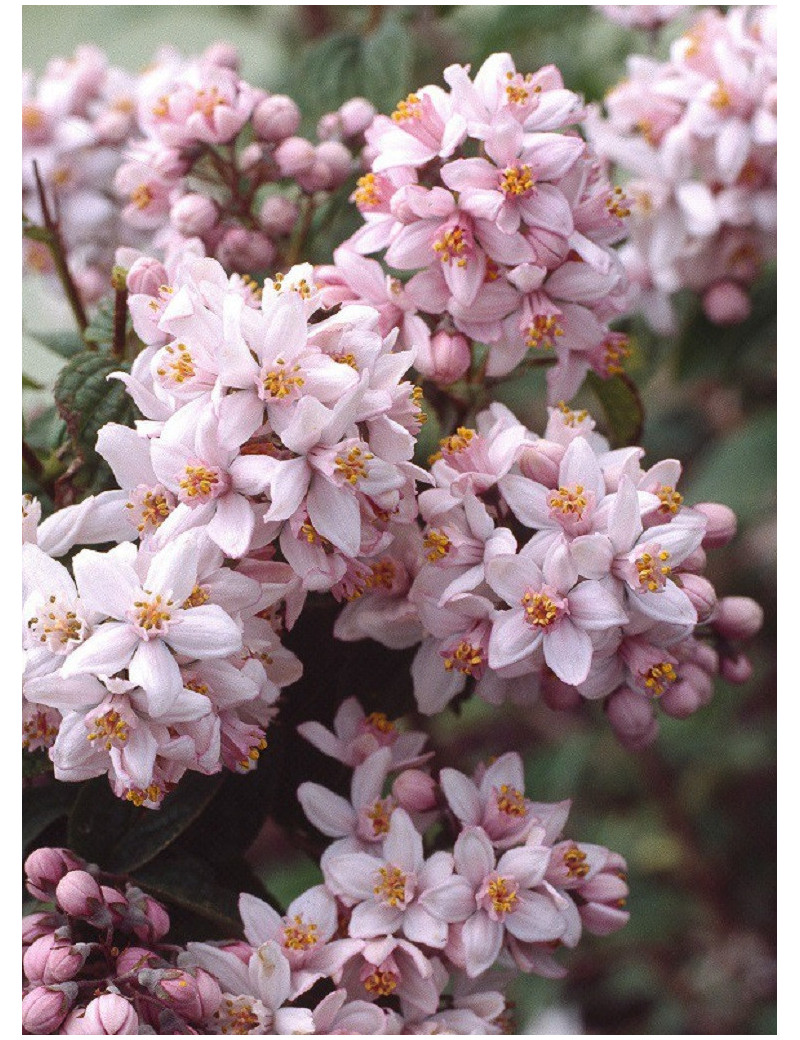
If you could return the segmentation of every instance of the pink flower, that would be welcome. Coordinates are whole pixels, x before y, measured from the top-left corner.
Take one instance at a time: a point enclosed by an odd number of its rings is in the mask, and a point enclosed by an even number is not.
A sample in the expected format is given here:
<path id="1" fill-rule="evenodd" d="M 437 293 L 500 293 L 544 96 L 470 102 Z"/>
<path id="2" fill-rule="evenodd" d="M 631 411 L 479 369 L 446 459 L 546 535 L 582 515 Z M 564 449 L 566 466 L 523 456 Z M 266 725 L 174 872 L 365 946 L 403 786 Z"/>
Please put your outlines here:
<path id="1" fill-rule="evenodd" d="M 356 699 L 352 697 L 346 699 L 339 708 L 334 719 L 332 733 L 317 722 L 306 722 L 298 726 L 298 732 L 322 752 L 351 767 L 355 767 L 363 763 L 376 751 L 383 747 L 391 748 L 391 768 L 396 769 L 418 764 L 429 756 L 420 752 L 427 739 L 424 733 L 401 730 L 380 711 L 366 715 Z"/>

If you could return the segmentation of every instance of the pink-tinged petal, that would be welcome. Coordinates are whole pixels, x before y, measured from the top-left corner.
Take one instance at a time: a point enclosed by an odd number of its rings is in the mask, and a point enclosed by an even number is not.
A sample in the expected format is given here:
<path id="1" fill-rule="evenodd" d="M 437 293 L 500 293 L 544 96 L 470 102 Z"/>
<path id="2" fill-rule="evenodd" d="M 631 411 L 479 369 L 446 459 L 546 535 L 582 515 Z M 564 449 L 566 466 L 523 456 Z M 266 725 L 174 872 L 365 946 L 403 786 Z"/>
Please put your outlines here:
<path id="1" fill-rule="evenodd" d="M 697 612 L 686 594 L 672 582 L 668 581 L 664 588 L 657 592 L 649 592 L 639 595 L 634 594 L 633 598 L 637 609 L 654 620 L 682 626 L 693 626 L 697 624 Z"/>
<path id="2" fill-rule="evenodd" d="M 462 934 L 467 975 L 472 979 L 488 970 L 497 960 L 502 944 L 504 930 L 502 922 L 491 920 L 486 913 L 479 911 L 464 923 Z"/>
<path id="3" fill-rule="evenodd" d="M 237 559 L 245 555 L 250 545 L 255 525 L 255 518 L 252 507 L 244 497 L 235 493 L 230 493 L 221 497 L 217 502 L 217 509 L 207 528 L 208 535 L 223 551 L 228 558 Z"/>
<path id="4" fill-rule="evenodd" d="M 508 474 L 499 480 L 499 487 L 503 497 L 517 518 L 528 527 L 535 529 L 556 527 L 556 522 L 552 518 L 548 501 L 551 490 L 528 478 L 517 474 Z"/>
<path id="5" fill-rule="evenodd" d="M 412 676 L 414 684 L 414 694 L 419 709 L 423 714 L 430 715 L 440 712 L 464 686 L 466 677 L 454 669 L 446 671 L 442 657 L 439 652 L 440 644 L 438 639 L 428 639 L 422 643 L 412 663 Z"/>
<path id="6" fill-rule="evenodd" d="M 188 964 L 200 966 L 215 977 L 224 991 L 236 995 L 250 993 L 249 985 L 248 968 L 236 955 L 206 943 L 188 942 L 186 960 Z"/>
<path id="7" fill-rule="evenodd" d="M 372 753 L 354 770 L 351 783 L 351 798 L 353 806 L 357 809 L 371 805 L 381 796 L 385 780 L 390 768 L 392 755 L 390 747 L 383 747 Z"/>
<path id="8" fill-rule="evenodd" d="M 289 963 L 276 942 L 269 941 L 258 947 L 249 962 L 249 977 L 252 988 L 248 990 L 260 998 L 264 1004 L 274 1012 L 286 1002 L 291 990 L 291 971 Z"/>
<path id="9" fill-rule="evenodd" d="M 522 888 L 531 888 L 541 883 L 547 871 L 551 854 L 550 846 L 526 846 L 513 848 L 503 854 L 497 865 L 497 872 L 502 876 L 512 875 Z"/>
<path id="10" fill-rule="evenodd" d="M 403 920 L 403 913 L 401 909 L 366 901 L 356 905 L 352 913 L 348 927 L 349 935 L 354 938 L 367 939 L 393 934 L 399 928 Z"/>
<path id="11" fill-rule="evenodd" d="M 269 940 L 277 940 L 279 936 L 283 918 L 268 904 L 249 893 L 242 893 L 239 898 L 239 911 L 247 940 L 254 946 L 258 946 Z"/>
<path id="12" fill-rule="evenodd" d="M 499 613 L 494 621 L 489 642 L 488 654 L 490 667 L 495 670 L 505 668 L 523 660 L 536 650 L 542 642 L 542 629 L 538 626 L 532 626 L 527 623 L 522 610 L 511 610 Z"/>
<path id="13" fill-rule="evenodd" d="M 578 579 L 578 573 L 570 552 L 569 546 L 560 539 L 552 542 L 544 561 L 542 569 L 545 583 L 564 593 L 570 590 L 576 583 Z"/>
<path id="14" fill-rule="evenodd" d="M 24 603 L 30 594 L 35 592 L 46 597 L 54 594 L 73 599 L 77 594 L 75 584 L 66 568 L 48 555 L 34 543 L 27 543 L 22 545 L 22 598 Z"/>
<path id="15" fill-rule="evenodd" d="M 519 211 L 528 226 L 563 236 L 569 235 L 573 229 L 573 216 L 569 203 L 560 190 L 550 185 L 542 184 L 530 197 L 521 199 L 519 203 Z"/>
<path id="16" fill-rule="evenodd" d="M 577 685 L 586 679 L 590 668 L 593 651 L 591 639 L 587 633 L 572 623 L 568 617 L 562 617 L 555 625 L 545 631 L 543 642 L 544 655 L 546 663 L 561 680 L 569 685 Z"/>
<path id="17" fill-rule="evenodd" d="M 491 190 L 480 188 L 469 188 L 461 196 L 459 202 L 460 209 L 479 220 L 493 222 L 498 219 L 498 215 L 505 211 L 514 212 L 511 207 L 504 207 L 504 197 L 496 188 Z M 517 216 L 517 228 L 519 224 L 519 217 Z M 517 230 L 516 226 L 513 231 Z"/>
<path id="18" fill-rule="evenodd" d="M 159 744 L 155 736 L 147 726 L 139 725 L 130 733 L 130 737 L 122 749 L 111 748 L 111 757 L 118 772 L 124 773 L 130 786 L 146 789 L 152 781 L 156 757 L 159 750 Z"/>
<path id="19" fill-rule="evenodd" d="M 141 589 L 140 582 L 132 565 L 121 561 L 106 553 L 85 549 L 76 555 L 73 561 L 73 571 L 82 602 L 86 607 L 103 615 L 120 620 L 124 619 Z"/>
<path id="20" fill-rule="evenodd" d="M 547 942 L 558 938 L 564 933 L 565 923 L 559 911 L 549 897 L 538 893 L 520 892 L 513 913 L 506 916 L 505 925 L 510 934 L 524 942 Z"/>
<path id="21" fill-rule="evenodd" d="M 165 639 L 176 652 L 198 659 L 224 657 L 241 649 L 242 641 L 241 630 L 234 620 L 217 604 L 207 603 L 181 612 L 170 627 Z"/>
<path id="22" fill-rule="evenodd" d="M 409 940 L 441 950 L 446 945 L 448 937 L 448 928 L 447 923 L 434 917 L 418 904 L 413 904 L 406 911 L 403 917 L 403 932 Z"/>
<path id="23" fill-rule="evenodd" d="M 491 796 L 494 788 L 498 788 L 505 784 L 512 788 L 522 791 L 525 785 L 522 760 L 519 754 L 515 752 L 507 752 L 494 761 L 485 772 L 480 784 L 480 792 L 485 797 Z"/>
<path id="24" fill-rule="evenodd" d="M 445 768 L 440 771 L 439 782 L 450 808 L 464 826 L 473 826 L 479 824 L 482 814 L 481 801 L 477 789 L 471 780 L 462 773 L 452 768 Z"/>
<path id="25" fill-rule="evenodd" d="M 495 868 L 495 854 L 490 839 L 484 830 L 479 827 L 470 827 L 464 829 L 456 840 L 454 847 L 454 857 L 456 869 L 474 888 L 481 884 L 484 878 Z"/>
<path id="26" fill-rule="evenodd" d="M 330 855 L 327 859 L 324 867 L 326 882 L 333 891 L 351 905 L 357 902 L 374 900 L 376 880 L 379 876 L 378 872 L 382 865 L 382 861 L 365 853 L 356 852 L 339 855 Z"/>
<path id="27" fill-rule="evenodd" d="M 454 876 L 447 881 L 427 890 L 420 895 L 420 905 L 434 917 L 446 923 L 456 923 L 464 921 L 475 912 L 476 905 L 473 885 L 464 877 Z"/>
<path id="28" fill-rule="evenodd" d="M 133 488 L 140 484 L 155 484 L 156 480 L 150 459 L 150 441 L 129 427 L 114 423 L 108 423 L 99 430 L 95 449 L 110 465 L 115 478 L 121 488 Z"/>
<path id="29" fill-rule="evenodd" d="M 148 568 L 146 579 L 142 583 L 149 593 L 158 594 L 179 604 L 189 596 L 196 582 L 199 545 L 196 534 L 188 534 L 170 542 L 153 557 Z"/>
<path id="30" fill-rule="evenodd" d="M 493 222 L 476 219 L 476 236 L 487 253 L 494 261 L 512 266 L 525 263 L 532 263 L 535 259 L 534 249 L 521 233 L 510 235 L 502 232 Z"/>
<path id="31" fill-rule="evenodd" d="M 314 476 L 307 497 L 307 507 L 310 520 L 316 531 L 349 557 L 357 557 L 361 541 L 361 516 L 358 502 L 351 492 L 336 487 L 320 476 Z"/>
<path id="32" fill-rule="evenodd" d="M 612 500 L 608 516 L 608 536 L 616 553 L 626 552 L 633 546 L 643 529 L 637 492 L 629 477 L 623 475 L 616 494 L 612 496 Z"/>
<path id="33" fill-rule="evenodd" d="M 455 300 L 462 306 L 467 307 L 471 305 L 483 284 L 486 272 L 486 255 L 481 251 L 477 251 L 474 256 L 466 261 L 462 267 L 459 263 L 447 263 L 443 265 L 443 274 Z"/>
<path id="34" fill-rule="evenodd" d="M 542 583 L 542 573 L 537 563 L 529 555 L 518 554 L 514 555 L 499 555 L 488 562 L 486 569 L 487 580 L 492 589 L 511 606 L 517 606 L 527 590 L 540 588 Z"/>
<path id="35" fill-rule="evenodd" d="M 344 837 L 352 833 L 356 822 L 356 814 L 349 802 L 318 784 L 305 782 L 299 786 L 297 795 L 307 817 L 314 827 L 327 836 L 337 838 Z"/>
<path id="36" fill-rule="evenodd" d="M 508 112 L 501 112 L 495 117 L 485 140 L 485 149 L 490 158 L 499 166 L 505 167 L 513 162 L 518 157 L 523 141 L 523 130 L 521 122 Z"/>
<path id="37" fill-rule="evenodd" d="M 268 481 L 270 489 L 271 504 L 266 516 L 267 521 L 286 519 L 296 512 L 308 490 L 311 475 L 311 471 L 306 459 L 302 457 L 279 462 L 271 471 Z M 260 479 L 255 472 L 256 467 L 254 465 L 249 475 L 251 482 Z M 237 469 L 234 476 L 238 478 L 239 474 Z"/>
<path id="38" fill-rule="evenodd" d="M 289 904 L 286 915 L 290 919 L 299 914 L 306 920 L 314 922 L 317 926 L 318 942 L 327 942 L 337 929 L 338 923 L 337 909 L 335 900 L 323 885 L 317 885 L 307 890 Z"/>
<path id="39" fill-rule="evenodd" d="M 433 241 L 439 220 L 421 220 L 412 224 L 403 226 L 388 249 L 385 258 L 387 264 L 402 270 L 420 268 L 428 266 L 435 257 L 433 249 Z"/>
<path id="40" fill-rule="evenodd" d="M 420 870 L 424 860 L 422 838 L 421 834 L 417 831 L 408 814 L 404 809 L 398 808 L 391 815 L 389 832 L 384 842 L 383 853 L 388 862 L 401 868 L 405 873 L 415 874 Z"/>
<path id="41" fill-rule="evenodd" d="M 563 486 L 580 485 L 594 493 L 597 501 L 601 501 L 605 494 L 605 481 L 597 457 L 588 442 L 582 437 L 576 437 L 569 445 L 562 460 L 559 471 L 559 481 Z"/>
<path id="42" fill-rule="evenodd" d="M 298 733 L 324 754 L 342 761 L 347 754 L 347 749 L 342 740 L 335 736 L 331 732 L 316 721 L 308 721 L 297 726 Z"/>
<path id="43" fill-rule="evenodd" d="M 626 625 L 628 618 L 618 598 L 609 588 L 598 581 L 588 580 L 580 584 L 568 594 L 570 619 L 581 628 L 591 631 L 601 631 L 617 625 Z"/>
<path id="44" fill-rule="evenodd" d="M 609 574 L 614 556 L 614 551 L 610 541 L 606 535 L 598 533 L 577 536 L 570 544 L 570 551 L 573 562 L 580 576 L 592 579 L 599 580 Z"/>
<path id="45" fill-rule="evenodd" d="M 250 392 L 230 392 L 219 402 L 215 423 L 218 442 L 222 449 L 232 450 L 237 448 L 251 437 L 263 424 L 264 404 L 256 395 Z"/>
<path id="46" fill-rule="evenodd" d="M 670 523 L 648 529 L 645 541 L 657 543 L 670 554 L 669 562 L 671 567 L 676 567 L 689 555 L 696 549 L 700 547 L 706 527 L 705 518 L 684 510 Z"/>
<path id="47" fill-rule="evenodd" d="M 132 682 L 142 687 L 146 693 L 149 713 L 156 717 L 167 713 L 183 690 L 183 680 L 177 662 L 164 643 L 158 639 L 140 643 L 129 665 L 129 676 Z"/>
<path id="48" fill-rule="evenodd" d="M 132 626 L 125 623 L 110 622 L 100 626 L 89 638 L 68 655 L 62 668 L 62 673 L 66 678 L 85 672 L 110 676 L 128 666 L 135 650 L 140 641 Z"/>
<path id="49" fill-rule="evenodd" d="M 560 178 L 568 171 L 583 152 L 584 146 L 582 139 L 557 133 L 533 133 L 525 136 L 523 149 L 520 160 L 535 167 L 537 179 L 548 181 Z"/>
<path id="50" fill-rule="evenodd" d="M 459 159 L 444 165 L 440 171 L 442 180 L 448 188 L 460 192 L 470 188 L 496 189 L 498 180 L 497 169 L 485 159 L 476 158 Z"/>
<path id="51" fill-rule="evenodd" d="M 274 1034 L 287 1036 L 292 1035 L 314 1035 L 315 1029 L 312 1010 L 305 1008 L 280 1007 L 275 1013 L 274 1026 Z"/>
<path id="52" fill-rule="evenodd" d="M 33 703 L 57 708 L 65 712 L 93 706 L 101 702 L 108 694 L 107 688 L 92 674 L 83 674 L 67 678 L 60 671 L 27 680 L 24 686 L 24 694 L 27 700 Z"/>

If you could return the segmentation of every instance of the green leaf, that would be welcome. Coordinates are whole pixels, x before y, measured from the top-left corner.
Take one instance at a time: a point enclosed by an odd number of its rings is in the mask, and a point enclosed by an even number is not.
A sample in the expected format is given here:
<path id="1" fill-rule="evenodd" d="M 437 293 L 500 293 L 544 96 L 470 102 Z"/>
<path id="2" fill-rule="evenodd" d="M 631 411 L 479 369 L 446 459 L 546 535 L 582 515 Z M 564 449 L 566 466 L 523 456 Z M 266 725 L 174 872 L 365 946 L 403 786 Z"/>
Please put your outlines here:
<path id="1" fill-rule="evenodd" d="M 205 861 L 192 855 L 179 854 L 160 857 L 138 871 L 133 877 L 136 884 L 161 901 L 180 908 L 210 924 L 223 936 L 232 937 L 242 936 L 242 927 L 238 911 L 238 893 L 218 884 Z"/>
<path id="2" fill-rule="evenodd" d="M 25 439 L 29 446 L 41 456 L 46 456 L 62 444 L 66 431 L 66 426 L 63 419 L 59 415 L 54 405 L 45 409 L 31 421 L 25 424 Z"/>
<path id="3" fill-rule="evenodd" d="M 406 96 L 411 88 L 412 34 L 393 16 L 387 15 L 377 30 L 367 35 L 362 44 L 363 94 L 381 111 L 391 110 L 400 98 Z"/>
<path id="4" fill-rule="evenodd" d="M 53 781 L 40 786 L 30 787 L 23 791 L 22 804 L 22 846 L 25 851 L 50 824 L 67 815 L 76 796 L 75 785 Z"/>
<path id="5" fill-rule="evenodd" d="M 642 403 L 637 390 L 630 378 L 624 374 L 613 376 L 604 380 L 594 372 L 588 371 L 586 381 L 587 385 L 598 399 L 604 411 L 608 426 L 608 431 L 613 447 L 620 447 L 638 443 L 641 437 L 644 415 Z"/>
<path id="6" fill-rule="evenodd" d="M 65 358 L 69 358 L 85 349 L 85 343 L 77 333 L 69 330 L 59 330 L 52 332 L 39 332 L 31 333 L 33 338 L 55 353 Z"/>
<path id="7" fill-rule="evenodd" d="M 70 839 L 77 851 L 106 869 L 117 872 L 131 872 L 150 862 L 179 838 L 204 810 L 223 783 L 221 774 L 210 777 L 195 773 L 186 773 L 173 792 L 166 796 L 159 810 L 137 808 L 115 796 L 104 777 L 83 787 L 70 820 Z"/>
<path id="8" fill-rule="evenodd" d="M 97 430 L 107 422 L 114 421 L 132 425 L 135 413 L 134 405 L 123 384 L 118 380 L 109 380 L 108 376 L 113 372 L 129 369 L 128 365 L 117 358 L 91 351 L 82 351 L 69 360 L 59 374 L 54 390 L 54 396 L 59 413 L 66 421 L 71 435 L 82 445 L 93 448 Z"/>
<path id="9" fill-rule="evenodd" d="M 37 390 L 43 389 L 43 385 L 26 375 L 23 371 L 22 376 L 22 389 Z"/>
<path id="10" fill-rule="evenodd" d="M 109 346 L 113 342 L 114 326 L 115 295 L 111 294 L 104 297 L 98 304 L 97 308 L 84 332 L 84 338 L 86 342 Z"/>

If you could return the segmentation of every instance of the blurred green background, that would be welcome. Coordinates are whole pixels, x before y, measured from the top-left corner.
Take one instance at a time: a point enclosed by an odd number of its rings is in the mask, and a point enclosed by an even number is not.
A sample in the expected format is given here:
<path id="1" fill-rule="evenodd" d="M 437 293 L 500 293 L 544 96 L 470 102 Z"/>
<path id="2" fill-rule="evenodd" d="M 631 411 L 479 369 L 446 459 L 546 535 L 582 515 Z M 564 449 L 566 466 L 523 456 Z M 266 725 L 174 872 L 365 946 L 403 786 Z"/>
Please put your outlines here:
<path id="1" fill-rule="evenodd" d="M 753 317 L 742 326 L 722 331 L 703 320 L 693 299 L 679 300 L 683 329 L 674 339 L 659 339 L 635 323 L 631 373 L 642 393 L 646 414 L 643 440 L 650 460 L 679 456 L 686 466 L 681 489 L 688 501 L 718 500 L 735 508 L 741 523 L 735 543 L 711 555 L 710 575 L 721 594 L 751 594 L 765 607 L 766 623 L 752 650 L 754 679 L 742 688 L 720 682 L 713 702 L 688 721 L 664 720 L 658 744 L 637 756 L 622 751 L 594 706 L 574 716 L 491 709 L 475 701 L 454 724 L 451 716 L 430 727 L 445 763 L 467 768 L 480 757 L 519 747 L 526 756 L 529 795 L 539 800 L 573 797 L 570 834 L 607 845 L 628 857 L 631 889 L 629 927 L 609 939 L 587 939 L 565 958 L 570 974 L 562 983 L 525 978 L 515 988 L 519 1033 L 775 1033 L 775 454 L 775 279 L 769 270 L 756 290 Z M 510 50 L 523 72 L 553 62 L 561 68 L 567 86 L 596 101 L 621 77 L 628 52 L 665 52 L 668 41 L 693 14 L 658 39 L 625 30 L 586 6 L 206 6 L 23 6 L 23 65 L 41 72 L 49 58 L 91 41 L 104 49 L 112 61 L 133 70 L 144 67 L 159 47 L 169 44 L 190 55 L 223 38 L 239 47 L 248 81 L 293 95 L 306 115 L 309 133 L 320 115 L 359 93 L 387 111 L 416 85 L 441 81 L 441 69 L 452 61 L 477 63 L 495 50 Z M 274 835 L 264 835 L 251 851 L 250 860 L 279 898 L 290 899 L 317 878 L 313 864 L 297 857 Z M 536 429 L 543 419 L 543 392 L 535 374 L 509 383 L 503 398 Z M 24 369 L 47 388 L 61 361 L 29 335 L 25 339 Z M 30 332 L 62 323 L 64 314 L 41 289 L 26 289 Z M 324 260 L 332 243 L 321 242 L 313 259 Z M 28 398 L 32 406 L 49 395 L 46 389 Z"/>

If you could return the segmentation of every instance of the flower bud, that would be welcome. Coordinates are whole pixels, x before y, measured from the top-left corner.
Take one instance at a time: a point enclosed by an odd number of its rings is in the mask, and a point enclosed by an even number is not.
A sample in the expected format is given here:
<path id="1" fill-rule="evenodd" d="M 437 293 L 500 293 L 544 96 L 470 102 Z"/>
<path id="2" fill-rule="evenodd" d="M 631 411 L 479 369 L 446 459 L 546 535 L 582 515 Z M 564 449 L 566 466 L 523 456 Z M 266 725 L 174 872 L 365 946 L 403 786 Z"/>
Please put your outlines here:
<path id="1" fill-rule="evenodd" d="M 743 321 L 751 314 L 751 302 L 747 293 L 735 282 L 727 280 L 713 284 L 705 293 L 702 300 L 703 309 L 707 318 L 712 322 L 719 325 L 730 325 L 737 324 Z"/>
<path id="2" fill-rule="evenodd" d="M 119 925 L 127 921 L 130 909 L 129 902 L 123 894 L 111 886 L 101 885 L 100 888 L 105 907 L 110 913 L 115 926 Z"/>
<path id="3" fill-rule="evenodd" d="M 467 371 L 471 363 L 471 351 L 466 337 L 459 333 L 450 333 L 440 329 L 431 338 L 429 344 L 420 344 L 415 362 L 415 366 L 422 375 L 441 385 L 449 385 L 463 376 Z"/>
<path id="4" fill-rule="evenodd" d="M 55 984 L 70 981 L 80 971 L 90 950 L 87 944 L 81 944 L 81 948 L 74 947 L 69 937 L 59 937 L 54 932 L 36 940 L 26 951 L 23 958 L 23 969 L 27 978 L 34 983 Z"/>
<path id="5" fill-rule="evenodd" d="M 134 886 L 126 886 L 126 896 L 130 906 L 128 921 L 133 933 L 143 942 L 153 943 L 157 942 L 167 934 L 170 926 L 169 916 L 165 908 L 158 902 Z"/>
<path id="6" fill-rule="evenodd" d="M 278 142 L 291 137 L 297 130 L 301 121 L 301 113 L 295 102 L 288 96 L 276 94 L 264 98 L 256 105 L 252 117 L 253 127 L 257 137 L 261 140 L 269 142 Z"/>
<path id="7" fill-rule="evenodd" d="M 163 285 L 168 284 L 168 277 L 166 269 L 159 261 L 152 258 L 143 256 L 134 261 L 128 272 L 127 279 L 127 286 L 130 294 L 142 294 L 150 296 L 158 296 L 159 288 Z"/>
<path id="8" fill-rule="evenodd" d="M 265 199 L 259 212 L 259 220 L 264 231 L 269 235 L 278 237 L 290 234 L 294 227 L 299 215 L 299 208 L 295 202 L 281 195 L 272 195 Z"/>
<path id="9" fill-rule="evenodd" d="M 763 625 L 764 613 L 760 605 L 750 597 L 734 596 L 720 598 L 712 620 L 712 626 L 724 637 L 733 640 L 740 640 L 749 639 L 757 633 Z"/>
<path id="10" fill-rule="evenodd" d="M 73 917 L 90 919 L 99 909 L 104 907 L 103 893 L 97 881 L 85 870 L 77 869 L 67 872 L 58 883 L 55 890 L 55 901 L 63 911 Z"/>
<path id="11" fill-rule="evenodd" d="M 739 654 L 734 657 L 726 657 L 721 659 L 720 664 L 720 674 L 727 681 L 734 684 L 741 684 L 749 681 L 753 672 L 753 667 L 748 657 L 744 654 Z"/>
<path id="12" fill-rule="evenodd" d="M 715 649 L 707 643 L 695 640 L 688 658 L 690 660 L 709 675 L 714 675 L 718 672 L 719 666 L 719 655 Z"/>
<path id="13" fill-rule="evenodd" d="M 529 445 L 522 446 L 519 458 L 520 471 L 525 476 L 542 484 L 546 487 L 558 487 L 560 464 L 566 448 L 557 442 L 541 439 Z"/>
<path id="14" fill-rule="evenodd" d="M 85 267 L 74 273 L 74 280 L 82 300 L 86 303 L 93 303 L 100 299 L 108 290 L 108 284 L 107 273 L 93 267 Z"/>
<path id="15" fill-rule="evenodd" d="M 717 604 L 717 597 L 713 585 L 705 578 L 696 574 L 689 573 L 680 575 L 681 587 L 694 607 L 698 616 L 698 623 L 704 623 L 710 618 Z"/>
<path id="16" fill-rule="evenodd" d="M 251 175 L 255 173 L 256 169 L 264 160 L 265 156 L 264 154 L 265 150 L 263 146 L 257 142 L 250 142 L 239 154 L 236 160 L 236 165 L 239 171 L 247 175 Z"/>
<path id="17" fill-rule="evenodd" d="M 213 200 L 201 194 L 193 193 L 184 196 L 176 201 L 172 206 L 170 212 L 170 222 L 180 233 L 189 237 L 200 236 L 210 231 L 217 223 L 219 214 L 218 207 Z"/>
<path id="18" fill-rule="evenodd" d="M 219 985 L 214 978 L 200 968 L 196 969 L 197 977 L 179 968 L 171 968 L 159 973 L 155 973 L 150 984 L 154 993 L 179 1015 L 191 1022 L 199 1022 L 215 1012 L 219 1006 L 222 994 Z"/>
<path id="19" fill-rule="evenodd" d="M 57 914 L 45 912 L 39 912 L 22 917 L 22 947 L 28 946 L 44 935 L 50 934 L 54 929 L 64 924 L 64 919 Z"/>
<path id="20" fill-rule="evenodd" d="M 547 676 L 542 684 L 542 695 L 545 702 L 553 711 L 570 711 L 579 707 L 583 700 L 578 690 L 562 682 L 554 676 Z"/>
<path id="21" fill-rule="evenodd" d="M 139 1033 L 139 1020 L 129 1001 L 123 996 L 113 993 L 106 993 L 91 1000 L 85 1008 L 72 1010 L 63 1027 L 63 1033 L 70 1035 L 135 1035 Z"/>
<path id="22" fill-rule="evenodd" d="M 27 879 L 28 892 L 36 898 L 45 901 L 51 901 L 56 890 L 56 886 L 69 871 L 82 868 L 86 864 L 67 849 L 53 848 L 40 848 L 32 852 L 25 861 L 24 868 Z"/>
<path id="23" fill-rule="evenodd" d="M 680 566 L 681 572 L 701 573 L 706 569 L 707 563 L 707 557 L 705 551 L 700 546 L 682 561 Z"/>
<path id="24" fill-rule="evenodd" d="M 729 543 L 736 534 L 737 526 L 736 514 L 727 506 L 717 503 L 700 503 L 693 508 L 707 518 L 707 525 L 702 541 L 702 546 L 707 549 L 721 547 Z"/>
<path id="25" fill-rule="evenodd" d="M 420 770 L 414 769 L 405 769 L 397 776 L 392 787 L 392 793 L 401 807 L 410 812 L 422 812 L 432 809 L 436 804 L 436 784 L 432 777 Z"/>
<path id="26" fill-rule="evenodd" d="M 120 953 L 116 960 L 116 976 L 118 977 L 145 970 L 157 968 L 159 964 L 163 964 L 159 957 L 151 950 L 144 947 L 128 946 Z"/>
<path id="27" fill-rule="evenodd" d="M 328 182 L 323 186 L 325 190 L 330 190 L 342 184 L 350 174 L 353 168 L 353 158 L 349 149 L 339 141 L 324 141 L 317 146 L 315 156 L 315 166 L 322 164 L 328 171 Z"/>
<path id="28" fill-rule="evenodd" d="M 277 146 L 274 157 L 282 176 L 287 177 L 293 177 L 304 171 L 310 170 L 316 159 L 316 150 L 311 142 L 303 138 L 293 136 L 285 139 Z"/>
<path id="29" fill-rule="evenodd" d="M 351 138 L 361 134 L 370 126 L 376 114 L 376 109 L 368 100 L 362 97 L 355 97 L 343 103 L 338 112 L 344 138 Z"/>
<path id="30" fill-rule="evenodd" d="M 619 743 L 628 751 L 634 753 L 640 752 L 649 746 L 657 739 L 659 731 L 658 719 L 654 717 L 648 727 L 638 735 L 630 735 L 615 731 Z"/>
<path id="31" fill-rule="evenodd" d="M 42 1035 L 55 1034 L 66 1016 L 78 992 L 76 984 L 66 984 L 62 986 L 37 986 L 22 998 L 22 1028 L 27 1034 Z"/>
<path id="32" fill-rule="evenodd" d="M 103 144 L 121 144 L 131 131 L 132 120 L 130 114 L 114 109 L 104 112 L 94 121 L 92 129 L 97 141 Z"/>
<path id="33" fill-rule="evenodd" d="M 627 687 L 622 687 L 616 691 L 607 699 L 605 707 L 609 720 L 617 735 L 638 738 L 651 728 L 654 717 L 654 710 L 652 701 L 645 695 L 637 692 Z"/>
<path id="34" fill-rule="evenodd" d="M 203 59 L 210 64 L 231 69 L 235 72 L 238 72 L 240 67 L 240 56 L 236 48 L 227 42 L 217 41 L 206 48 L 202 55 Z"/>
<path id="35" fill-rule="evenodd" d="M 249 231 L 243 228 L 235 227 L 226 231 L 217 249 L 217 255 L 226 268 L 236 271 L 258 271 L 267 268 L 275 257 L 275 247 L 269 238 L 261 232 Z"/>
<path id="36" fill-rule="evenodd" d="M 701 694 L 692 682 L 682 680 L 677 682 L 662 694 L 659 702 L 662 709 L 669 716 L 680 719 L 687 718 L 698 710 L 702 703 Z"/>
<path id="37" fill-rule="evenodd" d="M 321 141 L 334 140 L 340 138 L 342 131 L 341 121 L 338 112 L 324 114 L 318 122 L 316 129 L 316 136 Z"/>

